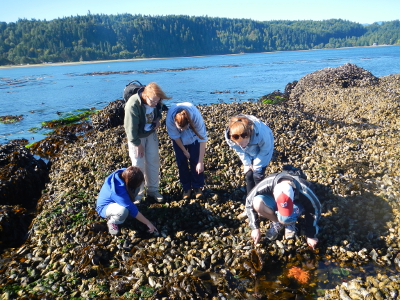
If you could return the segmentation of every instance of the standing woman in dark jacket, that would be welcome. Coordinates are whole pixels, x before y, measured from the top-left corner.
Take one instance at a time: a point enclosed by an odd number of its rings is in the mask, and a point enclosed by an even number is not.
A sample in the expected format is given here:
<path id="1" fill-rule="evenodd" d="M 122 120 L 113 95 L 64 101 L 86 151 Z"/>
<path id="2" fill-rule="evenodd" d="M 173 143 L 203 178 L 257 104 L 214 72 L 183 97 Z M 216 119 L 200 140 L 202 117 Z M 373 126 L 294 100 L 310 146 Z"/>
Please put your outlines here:
<path id="1" fill-rule="evenodd" d="M 139 167 L 145 175 L 145 183 L 147 190 L 147 195 L 154 198 L 159 202 L 163 202 L 163 197 L 159 192 L 159 172 L 160 166 L 157 130 L 159 128 L 162 115 L 162 100 L 171 98 L 166 96 L 163 90 L 155 83 L 151 81 L 143 90 L 139 90 L 137 94 L 132 95 L 127 102 L 125 108 L 124 126 L 128 140 L 129 154 L 133 166 Z M 135 199 L 135 203 L 140 203 L 144 195 L 144 183 L 142 185 L 139 192 Z"/>

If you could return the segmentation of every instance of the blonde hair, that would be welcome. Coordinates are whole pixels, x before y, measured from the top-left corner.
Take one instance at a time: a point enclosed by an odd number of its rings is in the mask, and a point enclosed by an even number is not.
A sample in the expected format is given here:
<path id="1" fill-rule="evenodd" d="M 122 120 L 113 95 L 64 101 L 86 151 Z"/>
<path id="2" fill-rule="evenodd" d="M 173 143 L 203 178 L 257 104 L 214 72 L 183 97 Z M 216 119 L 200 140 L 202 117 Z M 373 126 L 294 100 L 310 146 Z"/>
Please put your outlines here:
<path id="1" fill-rule="evenodd" d="M 175 122 L 182 128 L 188 125 L 189 124 L 194 133 L 202 140 L 204 140 L 204 139 L 197 131 L 195 127 L 188 111 L 183 108 L 182 108 L 178 110 L 174 118 Z"/>
<path id="2" fill-rule="evenodd" d="M 142 93 L 142 96 L 145 97 L 156 97 L 160 98 L 159 104 L 160 103 L 161 103 L 163 99 L 169 99 L 173 98 L 171 97 L 166 96 L 165 92 L 161 89 L 159 85 L 154 82 L 150 82 L 150 83 L 146 85 Z"/>
<path id="3" fill-rule="evenodd" d="M 239 134 L 239 135 L 244 133 L 248 135 L 250 137 L 253 131 L 253 127 L 254 123 L 251 120 L 244 116 L 238 116 L 232 117 L 228 125 L 228 126 L 230 130 L 230 134 Z"/>

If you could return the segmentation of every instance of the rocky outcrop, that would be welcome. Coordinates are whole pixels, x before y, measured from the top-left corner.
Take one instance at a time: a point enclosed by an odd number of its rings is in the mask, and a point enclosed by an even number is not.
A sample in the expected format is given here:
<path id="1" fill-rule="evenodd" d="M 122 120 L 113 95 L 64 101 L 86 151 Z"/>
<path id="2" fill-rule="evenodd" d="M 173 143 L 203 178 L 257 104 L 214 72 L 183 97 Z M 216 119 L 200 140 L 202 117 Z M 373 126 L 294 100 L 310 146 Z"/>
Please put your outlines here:
<path id="1" fill-rule="evenodd" d="M 295 86 L 290 92 L 290 101 L 292 105 L 305 112 L 327 119 L 352 123 L 359 123 L 380 124 L 388 122 L 397 123 L 393 114 L 394 110 L 398 110 L 400 103 L 400 95 L 399 91 L 400 75 L 391 75 L 380 78 L 375 77 L 368 71 L 349 63 L 336 68 L 326 68 L 307 75 L 301 78 Z"/>
<path id="2" fill-rule="evenodd" d="M 23 244 L 27 237 L 28 229 L 35 215 L 32 211 L 30 212 L 25 208 L 19 205 L 0 205 L 0 249 L 1 251 L 5 249 L 10 248 L 18 247 Z M 36 204 L 35 199 L 31 199 L 33 204 Z"/>
<path id="3" fill-rule="evenodd" d="M 302 94 L 314 89 L 335 88 L 343 88 L 369 86 L 375 85 L 379 83 L 379 79 L 370 72 L 362 68 L 350 63 L 347 63 L 343 65 L 335 68 L 328 67 L 306 75 L 300 79 L 294 90 L 291 94 L 291 97 L 295 99 Z"/>
<path id="4" fill-rule="evenodd" d="M 6 144 L 0 145 L 0 177 L 1 181 L 0 190 L 0 205 L 22 205 L 29 208 L 35 207 L 35 203 L 40 197 L 42 189 L 44 188 L 48 173 L 48 169 L 46 163 L 41 159 L 35 158 L 29 149 L 22 145 L 11 142 Z"/>
<path id="5" fill-rule="evenodd" d="M 0 146 L 0 250 L 21 245 L 26 237 L 27 230 L 33 217 L 33 212 L 48 179 L 48 168 L 45 162 L 41 159 L 34 157 L 28 148 L 24 148 L 27 141 L 16 140 Z"/>
<path id="6" fill-rule="evenodd" d="M 115 126 L 123 125 L 124 121 L 124 112 L 125 102 L 122 100 L 117 100 L 110 103 L 97 114 L 92 116 L 92 125 L 95 130 L 102 131 L 108 128 L 117 127 Z"/>

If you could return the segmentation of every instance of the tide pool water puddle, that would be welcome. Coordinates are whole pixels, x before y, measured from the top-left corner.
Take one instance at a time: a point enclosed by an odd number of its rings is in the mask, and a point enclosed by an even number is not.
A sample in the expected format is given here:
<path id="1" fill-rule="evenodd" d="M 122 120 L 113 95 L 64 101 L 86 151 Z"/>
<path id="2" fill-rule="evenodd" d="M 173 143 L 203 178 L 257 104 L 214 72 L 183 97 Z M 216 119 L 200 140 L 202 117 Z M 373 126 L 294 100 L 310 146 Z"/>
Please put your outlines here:
<path id="1" fill-rule="evenodd" d="M 278 300 L 287 299 L 302 299 L 309 300 L 316 299 L 324 296 L 326 290 L 334 289 L 337 285 L 359 278 L 365 278 L 369 276 L 375 277 L 377 273 L 385 274 L 390 276 L 398 272 L 393 268 L 381 267 L 373 263 L 368 263 L 363 265 L 355 266 L 351 264 L 347 264 L 329 261 L 317 256 L 311 258 L 307 253 L 304 255 L 299 254 L 288 262 L 270 258 L 263 262 L 263 267 L 255 274 L 250 270 L 241 274 L 240 280 L 246 286 L 247 292 L 257 299 L 274 299 Z M 250 255 L 249 262 L 243 262 L 256 265 L 260 263 L 253 260 L 254 255 Z"/>

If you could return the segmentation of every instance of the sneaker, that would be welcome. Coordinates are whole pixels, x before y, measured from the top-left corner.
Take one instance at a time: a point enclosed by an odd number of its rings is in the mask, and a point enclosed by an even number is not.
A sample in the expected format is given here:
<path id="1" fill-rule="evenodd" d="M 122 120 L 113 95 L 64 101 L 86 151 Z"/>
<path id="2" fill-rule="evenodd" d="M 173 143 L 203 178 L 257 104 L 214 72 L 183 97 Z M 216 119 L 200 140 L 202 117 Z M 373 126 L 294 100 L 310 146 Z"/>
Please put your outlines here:
<path id="1" fill-rule="evenodd" d="M 285 226 L 278 222 L 272 222 L 270 227 L 268 231 L 267 231 L 265 236 L 270 240 L 275 240 L 278 236 L 280 232 L 284 227 Z"/>
<path id="2" fill-rule="evenodd" d="M 296 233 L 296 225 L 295 223 L 291 223 L 291 224 L 285 226 L 285 239 L 293 239 L 295 237 Z"/>
<path id="3" fill-rule="evenodd" d="M 194 190 L 195 194 L 195 198 L 198 199 L 203 199 L 203 193 L 201 188 L 195 188 Z"/>
<path id="4" fill-rule="evenodd" d="M 139 195 L 135 196 L 135 201 L 133 203 L 137 205 L 140 204 L 143 198 L 143 195 L 141 194 L 137 194 Z"/>
<path id="5" fill-rule="evenodd" d="M 183 192 L 183 200 L 187 200 L 191 199 L 191 191 L 190 189 L 188 190 Z"/>
<path id="6" fill-rule="evenodd" d="M 109 233 L 112 235 L 116 235 L 120 232 L 119 231 L 118 225 L 110 221 L 107 222 Z"/>
<path id="7" fill-rule="evenodd" d="M 164 199 L 162 195 L 157 191 L 155 192 L 148 192 L 147 194 L 148 196 L 153 198 L 158 202 L 160 203 L 164 201 Z"/>

